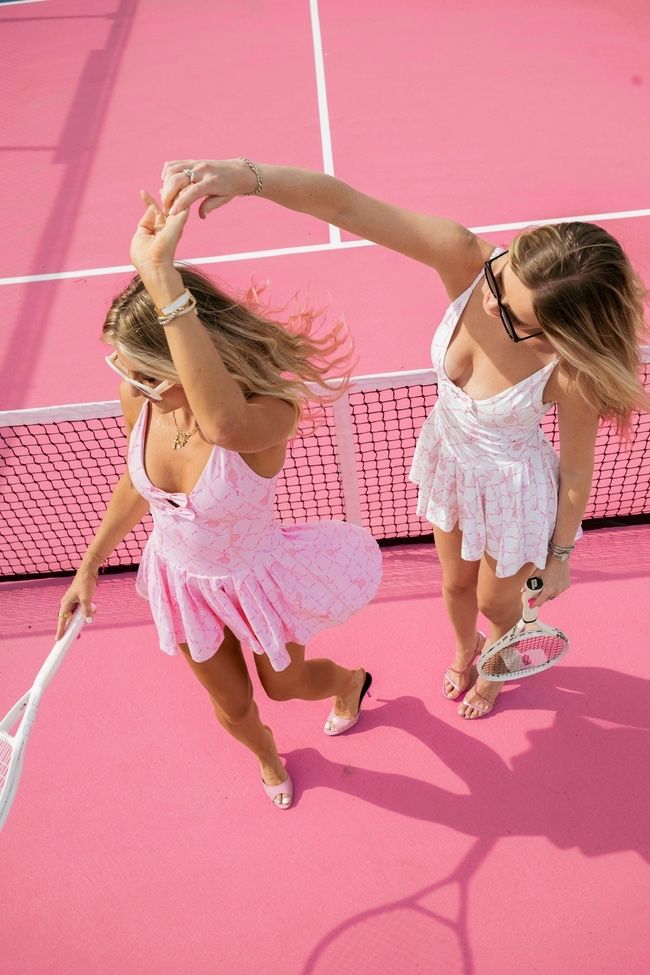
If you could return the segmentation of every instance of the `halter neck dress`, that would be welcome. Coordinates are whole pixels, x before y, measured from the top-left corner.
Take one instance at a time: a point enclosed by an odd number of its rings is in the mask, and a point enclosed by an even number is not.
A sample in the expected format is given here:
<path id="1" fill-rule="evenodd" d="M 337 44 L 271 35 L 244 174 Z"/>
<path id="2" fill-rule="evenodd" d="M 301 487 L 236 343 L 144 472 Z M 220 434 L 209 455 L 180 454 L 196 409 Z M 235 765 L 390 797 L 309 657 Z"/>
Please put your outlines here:
<path id="1" fill-rule="evenodd" d="M 149 503 L 154 526 L 144 550 L 136 582 L 137 592 L 149 601 L 163 651 L 174 655 L 180 642 L 187 642 L 192 659 L 200 662 L 212 657 L 223 639 L 225 625 L 254 652 L 267 654 L 275 671 L 284 670 L 291 662 L 285 646 L 287 642 L 307 643 L 319 630 L 342 622 L 372 599 L 381 578 L 381 553 L 369 531 L 347 523 L 334 521 L 285 527 L 275 520 L 274 509 L 277 476 L 269 479 L 256 474 L 238 453 L 215 445 L 194 489 L 189 494 L 164 492 L 153 485 L 146 473 L 144 458 L 149 404 L 145 402 L 133 429 L 128 452 L 128 469 L 134 487 Z"/>
<path id="2" fill-rule="evenodd" d="M 418 487 L 417 513 L 447 533 L 457 525 L 462 533 L 461 558 L 472 562 L 480 559 L 485 552 L 495 559 L 497 577 L 513 576 L 528 561 L 543 569 L 546 563 L 548 542 L 555 528 L 559 475 L 559 457 L 539 426 L 552 404 L 542 401 L 545 387 L 559 360 L 555 359 L 520 382 L 491 397 L 475 401 L 449 379 L 444 367 L 445 357 L 459 319 L 482 275 L 482 271 L 467 289 L 451 303 L 433 337 L 431 355 L 438 388 L 438 399 L 419 436 L 409 477 Z"/>

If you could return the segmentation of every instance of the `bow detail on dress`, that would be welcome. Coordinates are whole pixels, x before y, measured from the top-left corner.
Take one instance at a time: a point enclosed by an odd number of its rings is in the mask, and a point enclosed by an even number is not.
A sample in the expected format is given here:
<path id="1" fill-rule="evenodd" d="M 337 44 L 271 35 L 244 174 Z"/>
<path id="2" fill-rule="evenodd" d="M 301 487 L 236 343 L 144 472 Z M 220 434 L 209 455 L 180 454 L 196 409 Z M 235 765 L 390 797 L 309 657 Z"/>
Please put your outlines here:
<path id="1" fill-rule="evenodd" d="M 180 517 L 190 520 L 195 520 L 195 513 L 189 506 L 189 499 L 186 494 L 165 492 L 157 488 L 153 488 L 150 492 L 150 500 L 158 509 L 175 512 Z"/>

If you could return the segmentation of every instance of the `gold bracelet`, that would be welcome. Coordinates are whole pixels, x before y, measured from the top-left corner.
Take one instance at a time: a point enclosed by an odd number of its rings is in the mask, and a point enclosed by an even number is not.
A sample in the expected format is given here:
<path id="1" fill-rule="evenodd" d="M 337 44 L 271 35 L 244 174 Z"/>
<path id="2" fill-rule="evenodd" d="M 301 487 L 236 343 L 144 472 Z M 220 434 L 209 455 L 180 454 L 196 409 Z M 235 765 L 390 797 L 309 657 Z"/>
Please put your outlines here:
<path id="1" fill-rule="evenodd" d="M 102 564 L 107 560 L 102 557 L 96 552 L 92 548 L 88 548 L 85 553 L 84 557 L 88 556 Z"/>
<path id="2" fill-rule="evenodd" d="M 240 194 L 244 196 L 258 195 L 261 193 L 263 186 L 262 178 L 256 165 L 247 158 L 245 157 L 240 157 L 238 158 L 246 164 L 256 177 L 257 183 L 255 190 L 248 193 Z"/>
<path id="3" fill-rule="evenodd" d="M 88 548 L 82 558 L 82 563 L 87 558 L 96 561 L 98 564 L 96 570 L 98 574 L 103 567 L 107 559 L 108 558 L 103 558 L 95 552 L 92 548 Z"/>

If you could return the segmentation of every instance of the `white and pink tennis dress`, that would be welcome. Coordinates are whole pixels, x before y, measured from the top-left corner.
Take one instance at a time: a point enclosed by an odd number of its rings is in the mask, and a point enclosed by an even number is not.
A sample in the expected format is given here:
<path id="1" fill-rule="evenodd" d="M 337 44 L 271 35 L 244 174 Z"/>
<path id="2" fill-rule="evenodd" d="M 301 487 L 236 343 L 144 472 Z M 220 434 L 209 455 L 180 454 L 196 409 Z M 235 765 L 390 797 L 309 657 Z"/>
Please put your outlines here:
<path id="1" fill-rule="evenodd" d="M 528 561 L 543 569 L 546 563 L 548 542 L 555 528 L 559 477 L 559 458 L 538 424 L 552 404 L 543 402 L 543 390 L 558 361 L 552 361 L 522 381 L 488 399 L 474 400 L 448 378 L 444 368 L 445 356 L 457 323 L 481 275 L 450 305 L 432 341 L 432 361 L 438 387 L 438 400 L 420 432 L 409 478 L 419 486 L 417 513 L 444 531 L 451 531 L 457 523 L 462 533 L 462 559 L 477 561 L 487 552 L 496 562 L 497 577 L 512 576 Z"/>
<path id="2" fill-rule="evenodd" d="M 237 453 L 215 445 L 196 485 L 189 494 L 164 492 L 153 485 L 145 472 L 144 453 L 149 405 L 145 402 L 132 432 L 128 460 L 131 481 L 149 503 L 155 526 L 143 552 L 136 583 L 137 591 L 149 601 L 163 651 L 174 655 L 180 642 L 186 642 L 195 661 L 210 659 L 222 641 L 225 625 L 252 651 L 267 654 L 274 669 L 280 672 L 290 664 L 286 642 L 306 643 L 320 630 L 342 622 L 373 598 L 381 577 L 381 552 L 369 531 L 347 523 L 333 521 L 285 527 L 274 519 L 276 478 L 264 478 L 255 473 Z"/>

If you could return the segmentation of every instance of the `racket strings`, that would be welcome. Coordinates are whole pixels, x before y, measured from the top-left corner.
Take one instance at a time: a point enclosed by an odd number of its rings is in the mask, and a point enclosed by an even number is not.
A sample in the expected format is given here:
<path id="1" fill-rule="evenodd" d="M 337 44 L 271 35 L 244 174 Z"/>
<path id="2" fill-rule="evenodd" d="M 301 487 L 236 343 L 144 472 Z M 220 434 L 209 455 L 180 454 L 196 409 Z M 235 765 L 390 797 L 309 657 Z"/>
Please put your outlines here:
<path id="1" fill-rule="evenodd" d="M 497 676 L 516 673 L 521 674 L 548 666 L 565 652 L 567 645 L 567 639 L 563 634 L 529 633 L 518 637 L 492 657 L 482 663 L 482 669 L 486 675 Z"/>
<path id="2" fill-rule="evenodd" d="M 12 742 L 10 738 L 2 732 L 0 732 L 0 791 L 3 789 L 7 776 L 12 754 Z"/>

